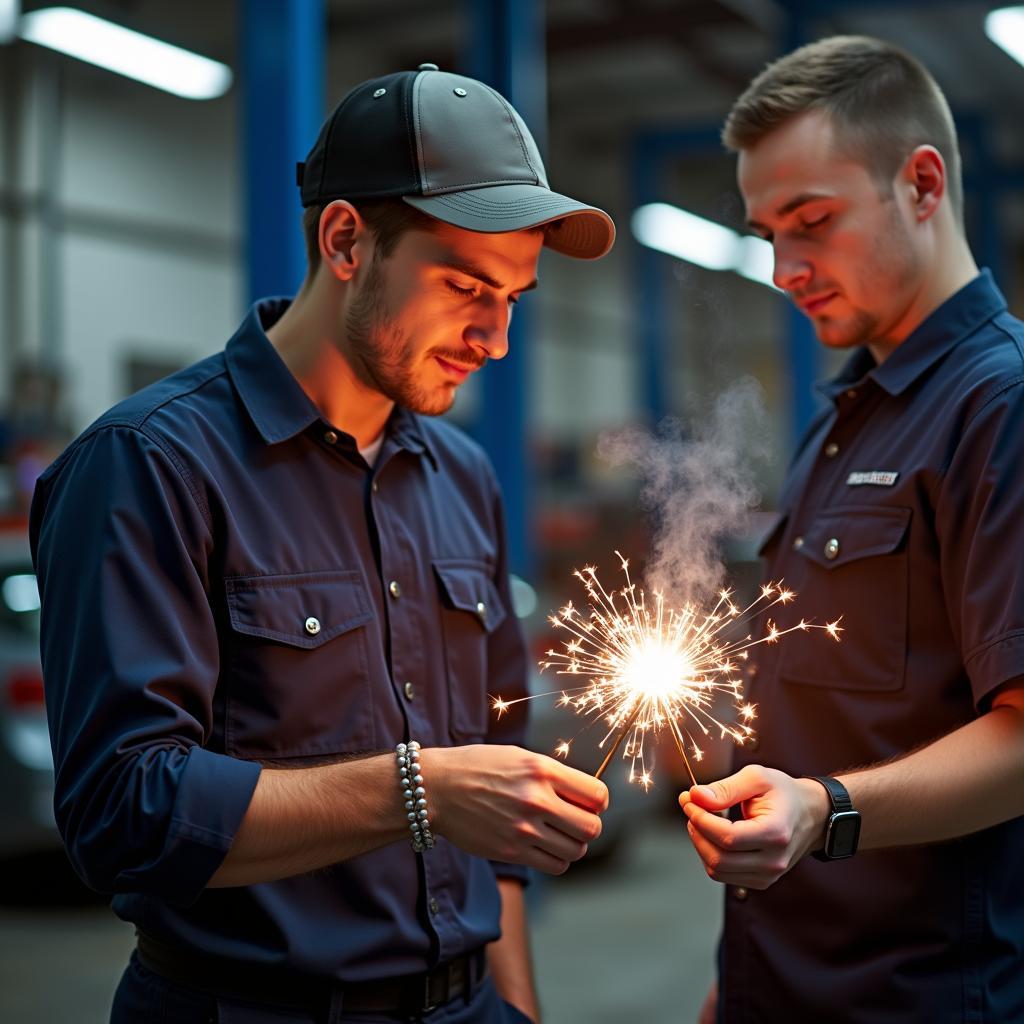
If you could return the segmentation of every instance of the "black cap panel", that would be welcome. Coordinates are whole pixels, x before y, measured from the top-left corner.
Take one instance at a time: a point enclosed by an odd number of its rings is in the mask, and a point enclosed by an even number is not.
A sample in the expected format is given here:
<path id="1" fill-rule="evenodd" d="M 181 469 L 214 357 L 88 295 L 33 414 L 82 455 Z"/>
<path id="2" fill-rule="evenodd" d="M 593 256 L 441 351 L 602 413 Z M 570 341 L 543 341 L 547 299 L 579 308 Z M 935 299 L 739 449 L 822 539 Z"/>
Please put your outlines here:
<path id="1" fill-rule="evenodd" d="M 325 124 L 307 160 L 303 178 L 302 203 L 307 207 L 339 198 L 347 199 L 398 196 L 420 191 L 415 150 L 412 142 L 411 89 L 417 75 L 413 72 L 400 72 L 362 83 L 350 92 Z"/>

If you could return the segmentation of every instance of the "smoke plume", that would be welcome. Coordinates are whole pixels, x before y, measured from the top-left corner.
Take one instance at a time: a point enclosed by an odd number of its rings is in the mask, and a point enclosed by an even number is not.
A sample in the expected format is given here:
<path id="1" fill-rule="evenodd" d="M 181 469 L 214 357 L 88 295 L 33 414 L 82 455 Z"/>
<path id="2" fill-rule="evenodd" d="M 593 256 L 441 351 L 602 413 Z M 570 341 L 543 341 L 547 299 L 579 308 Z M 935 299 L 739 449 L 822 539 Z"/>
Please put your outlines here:
<path id="1" fill-rule="evenodd" d="M 759 500 L 753 466 L 768 455 L 767 424 L 762 389 L 754 378 L 744 378 L 728 388 L 688 425 L 675 418 L 664 420 L 656 435 L 637 427 L 601 436 L 597 453 L 613 465 L 634 467 L 641 480 L 640 503 L 651 511 L 654 521 L 653 547 L 647 564 L 646 585 L 649 589 L 662 590 L 671 605 L 703 601 L 721 587 L 724 575 L 721 546 L 724 539 L 741 528 Z"/>

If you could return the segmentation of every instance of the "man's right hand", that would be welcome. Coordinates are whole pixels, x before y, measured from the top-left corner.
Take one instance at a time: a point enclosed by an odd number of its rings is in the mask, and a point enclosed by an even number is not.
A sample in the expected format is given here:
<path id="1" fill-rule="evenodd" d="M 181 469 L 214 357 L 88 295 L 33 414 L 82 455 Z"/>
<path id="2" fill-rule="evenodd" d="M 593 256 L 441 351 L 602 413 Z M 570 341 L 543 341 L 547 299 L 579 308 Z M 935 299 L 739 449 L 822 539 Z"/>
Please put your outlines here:
<path id="1" fill-rule="evenodd" d="M 603 782 L 547 756 L 513 746 L 481 745 L 423 749 L 421 756 L 433 831 L 467 852 L 485 858 L 530 866 L 550 874 L 560 874 L 586 854 L 588 846 L 601 832 L 600 814 L 608 805 L 608 791 Z"/>

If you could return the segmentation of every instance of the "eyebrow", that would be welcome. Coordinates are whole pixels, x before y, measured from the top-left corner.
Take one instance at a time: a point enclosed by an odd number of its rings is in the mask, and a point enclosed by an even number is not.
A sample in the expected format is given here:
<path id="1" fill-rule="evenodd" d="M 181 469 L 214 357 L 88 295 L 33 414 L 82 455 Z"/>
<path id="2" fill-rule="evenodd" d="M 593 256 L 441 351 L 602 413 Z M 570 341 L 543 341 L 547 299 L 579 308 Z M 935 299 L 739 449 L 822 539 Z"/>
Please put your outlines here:
<path id="1" fill-rule="evenodd" d="M 776 218 L 786 216 L 805 204 L 815 201 L 834 198 L 830 193 L 803 192 L 797 195 L 786 202 L 775 211 Z M 748 227 L 755 230 L 759 229 L 765 231 L 769 230 L 766 225 L 749 218 L 746 222 Z"/>
<path id="2" fill-rule="evenodd" d="M 497 290 L 502 290 L 505 286 L 475 264 L 461 260 L 451 259 L 446 259 L 438 262 L 438 266 L 447 269 L 453 270 L 466 276 L 474 278 Z M 535 289 L 540 282 L 535 278 L 529 283 L 521 288 L 513 290 L 522 293 Z"/>

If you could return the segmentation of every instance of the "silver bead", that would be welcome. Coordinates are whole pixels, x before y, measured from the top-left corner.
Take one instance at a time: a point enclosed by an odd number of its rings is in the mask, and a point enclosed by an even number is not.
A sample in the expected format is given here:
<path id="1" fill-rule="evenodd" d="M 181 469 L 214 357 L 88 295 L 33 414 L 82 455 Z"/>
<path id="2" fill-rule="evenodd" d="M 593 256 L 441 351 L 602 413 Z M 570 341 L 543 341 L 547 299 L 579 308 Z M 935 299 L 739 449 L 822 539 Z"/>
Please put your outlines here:
<path id="1" fill-rule="evenodd" d="M 407 758 L 404 756 L 399 756 L 397 759 L 399 767 L 405 767 L 407 764 Z"/>
<path id="2" fill-rule="evenodd" d="M 400 755 L 404 755 L 408 749 L 406 743 L 399 743 L 396 747 L 396 752 Z"/>
<path id="3" fill-rule="evenodd" d="M 427 805 L 427 801 L 423 798 L 421 798 L 416 801 L 415 805 L 417 809 L 425 808 Z"/>
<path id="4" fill-rule="evenodd" d="M 413 811 L 409 811 L 407 815 L 407 819 L 412 822 L 417 821 L 417 812 Z"/>
<path id="5" fill-rule="evenodd" d="M 406 800 L 410 800 L 414 797 L 414 793 L 412 789 L 407 788 L 403 791 L 403 795 Z"/>
<path id="6" fill-rule="evenodd" d="M 405 800 L 405 807 L 407 811 L 412 811 L 415 806 L 412 800 Z"/>
<path id="7" fill-rule="evenodd" d="M 420 827 L 419 822 L 414 822 L 409 825 L 411 832 L 418 834 L 420 831 Z"/>
<path id="8" fill-rule="evenodd" d="M 421 823 L 428 819 L 429 815 L 427 809 L 421 809 L 416 812 L 417 816 L 421 822 Z"/>
<path id="9" fill-rule="evenodd" d="M 413 777 L 413 782 L 417 785 L 422 785 L 424 781 L 422 774 L 415 774 Z"/>
<path id="10" fill-rule="evenodd" d="M 419 821 L 422 830 L 429 831 L 430 823 L 429 818 L 425 817 L 421 817 Z M 421 815 L 425 815 L 427 812 L 420 812 Z"/>
<path id="11" fill-rule="evenodd" d="M 409 750 L 420 750 L 421 748 L 419 742 L 413 740 L 409 742 L 408 747 Z"/>
<path id="12" fill-rule="evenodd" d="M 425 797 L 425 789 L 421 786 L 417 786 L 413 792 L 416 798 Z"/>
<path id="13" fill-rule="evenodd" d="M 404 778 L 409 775 L 410 769 L 403 766 L 399 768 L 400 776 Z"/>
<path id="14" fill-rule="evenodd" d="M 421 767 L 419 763 L 414 760 L 409 767 L 412 772 L 416 774 L 421 772 Z"/>

